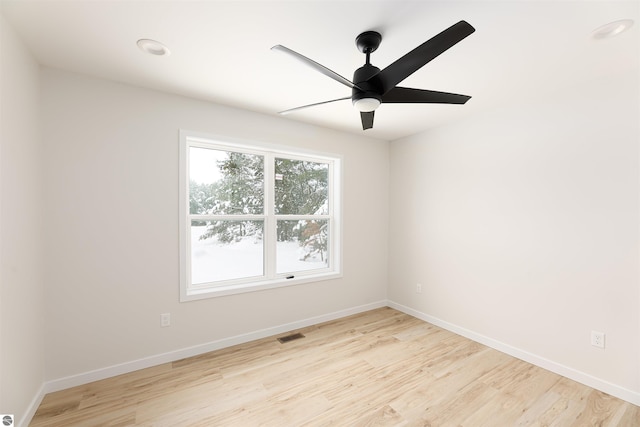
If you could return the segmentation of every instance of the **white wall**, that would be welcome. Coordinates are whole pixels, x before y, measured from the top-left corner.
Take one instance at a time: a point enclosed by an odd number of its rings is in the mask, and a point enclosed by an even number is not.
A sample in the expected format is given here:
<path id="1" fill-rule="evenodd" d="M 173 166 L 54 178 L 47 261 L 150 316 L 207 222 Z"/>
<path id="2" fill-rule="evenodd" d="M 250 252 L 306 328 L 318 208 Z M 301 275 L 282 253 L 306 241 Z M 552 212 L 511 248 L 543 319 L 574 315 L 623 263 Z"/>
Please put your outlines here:
<path id="1" fill-rule="evenodd" d="M 613 384 L 621 394 L 640 402 L 639 159 L 639 78 L 637 69 L 552 94 L 541 91 L 539 98 L 469 118 L 417 136 L 391 142 L 389 299 L 408 308 L 499 343 L 581 377 Z M 606 332 L 606 350 L 589 345 L 591 329 Z M 422 294 L 415 293 L 416 282 L 423 284 Z"/>
<path id="2" fill-rule="evenodd" d="M 53 380 L 130 361 L 386 300 L 388 199 L 388 142 L 348 135 L 281 119 L 44 68 L 42 73 L 46 211 L 47 337 L 46 380 Z M 340 279 L 179 304 L 178 131 L 182 129 L 337 153 L 344 156 L 344 277 Z M 172 313 L 172 327 L 159 327 L 159 314 Z"/>
<path id="3" fill-rule="evenodd" d="M 42 208 L 41 155 L 39 133 L 39 67 L 0 13 L 0 413 L 14 414 L 18 422 L 23 421 L 29 407 L 41 388 L 44 375 L 44 336 L 43 332 L 44 318 L 42 251 Z"/>

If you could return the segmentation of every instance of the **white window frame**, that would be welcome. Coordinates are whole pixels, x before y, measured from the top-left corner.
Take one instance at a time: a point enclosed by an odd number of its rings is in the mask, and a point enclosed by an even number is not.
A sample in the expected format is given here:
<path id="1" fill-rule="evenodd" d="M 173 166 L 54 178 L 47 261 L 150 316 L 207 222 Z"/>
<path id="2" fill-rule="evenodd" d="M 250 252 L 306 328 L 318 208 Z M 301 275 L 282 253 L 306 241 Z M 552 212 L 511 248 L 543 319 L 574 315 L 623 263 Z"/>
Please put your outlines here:
<path id="1" fill-rule="evenodd" d="M 342 156 L 252 141 L 248 142 L 235 139 L 182 130 L 180 134 L 179 173 L 180 285 L 180 301 L 182 302 L 302 284 L 312 282 L 342 278 Z M 247 220 L 257 219 L 264 220 L 264 275 L 259 277 L 238 279 L 204 284 L 191 285 L 191 220 L 204 217 L 191 215 L 189 211 L 189 147 L 198 147 L 265 155 L 265 215 L 215 215 L 216 219 Z M 268 179 L 274 174 L 273 167 L 275 157 L 326 163 L 329 165 L 328 189 L 329 199 L 329 211 L 327 215 L 276 215 L 273 208 L 274 198 L 274 179 Z M 328 267 L 314 270 L 276 274 L 276 224 L 279 219 L 295 220 L 314 219 L 327 219 L 329 223 L 329 248 Z"/>

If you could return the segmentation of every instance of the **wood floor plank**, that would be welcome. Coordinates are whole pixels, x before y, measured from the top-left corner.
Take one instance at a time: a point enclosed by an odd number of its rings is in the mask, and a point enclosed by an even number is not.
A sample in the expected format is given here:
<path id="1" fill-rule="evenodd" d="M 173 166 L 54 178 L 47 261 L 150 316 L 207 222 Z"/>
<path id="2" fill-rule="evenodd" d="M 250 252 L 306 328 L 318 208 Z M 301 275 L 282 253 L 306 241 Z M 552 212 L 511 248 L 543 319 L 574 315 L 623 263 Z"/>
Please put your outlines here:
<path id="1" fill-rule="evenodd" d="M 640 427 L 640 408 L 392 309 L 383 308 L 295 330 L 305 337 L 283 344 L 270 337 L 49 394 L 43 400 L 30 425 L 34 427 L 143 426 L 275 426 L 460 426 L 469 427 L 498 426 L 591 426 Z"/>

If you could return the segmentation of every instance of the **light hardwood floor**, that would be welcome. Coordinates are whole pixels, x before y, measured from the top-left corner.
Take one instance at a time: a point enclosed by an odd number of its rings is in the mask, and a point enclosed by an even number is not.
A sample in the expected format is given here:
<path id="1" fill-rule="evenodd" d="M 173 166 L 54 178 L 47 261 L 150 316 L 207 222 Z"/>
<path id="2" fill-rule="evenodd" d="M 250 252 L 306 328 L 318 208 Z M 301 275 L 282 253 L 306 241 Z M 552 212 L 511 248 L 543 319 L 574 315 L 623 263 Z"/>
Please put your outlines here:
<path id="1" fill-rule="evenodd" d="M 640 408 L 489 348 L 392 309 L 383 308 L 298 330 L 306 337 L 282 344 L 272 337 L 46 395 L 30 426 L 278 426 L 505 426 L 640 426 Z"/>

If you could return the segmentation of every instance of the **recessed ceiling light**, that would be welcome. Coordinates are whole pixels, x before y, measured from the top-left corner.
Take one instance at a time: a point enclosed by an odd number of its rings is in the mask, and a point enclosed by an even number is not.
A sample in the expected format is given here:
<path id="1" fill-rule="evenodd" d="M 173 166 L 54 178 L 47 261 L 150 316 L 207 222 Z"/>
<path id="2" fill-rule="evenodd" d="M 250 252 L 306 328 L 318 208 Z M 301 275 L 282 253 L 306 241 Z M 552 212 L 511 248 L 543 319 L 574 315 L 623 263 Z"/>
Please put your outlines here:
<path id="1" fill-rule="evenodd" d="M 596 29 L 592 33 L 592 38 L 597 39 L 604 39 L 613 37 L 623 32 L 628 29 L 633 25 L 634 21 L 630 19 L 625 19 L 612 22 L 604 25 Z"/>
<path id="2" fill-rule="evenodd" d="M 158 56 L 168 56 L 170 53 L 169 49 L 161 43 L 157 41 L 149 39 L 141 39 L 137 41 L 138 47 L 143 51 L 150 54 Z"/>

